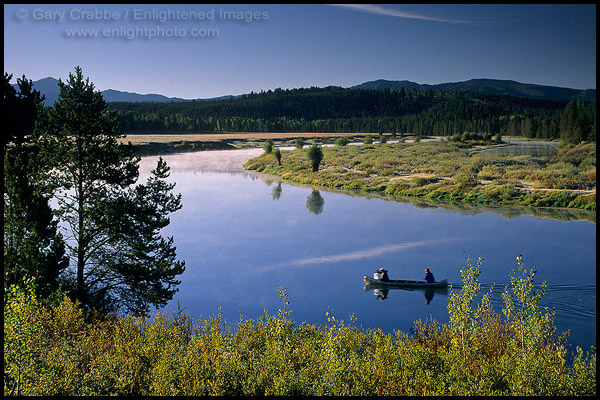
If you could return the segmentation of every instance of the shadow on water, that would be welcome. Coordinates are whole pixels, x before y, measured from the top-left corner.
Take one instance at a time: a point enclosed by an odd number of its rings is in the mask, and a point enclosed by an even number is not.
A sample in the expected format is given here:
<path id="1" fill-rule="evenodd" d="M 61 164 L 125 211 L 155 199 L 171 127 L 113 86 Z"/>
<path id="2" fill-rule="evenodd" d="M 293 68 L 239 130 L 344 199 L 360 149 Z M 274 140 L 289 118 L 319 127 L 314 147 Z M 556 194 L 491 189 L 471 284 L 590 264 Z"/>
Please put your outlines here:
<path id="1" fill-rule="evenodd" d="M 274 201 L 280 199 L 282 192 L 282 183 L 278 183 L 276 187 L 272 189 L 272 197 Z"/>

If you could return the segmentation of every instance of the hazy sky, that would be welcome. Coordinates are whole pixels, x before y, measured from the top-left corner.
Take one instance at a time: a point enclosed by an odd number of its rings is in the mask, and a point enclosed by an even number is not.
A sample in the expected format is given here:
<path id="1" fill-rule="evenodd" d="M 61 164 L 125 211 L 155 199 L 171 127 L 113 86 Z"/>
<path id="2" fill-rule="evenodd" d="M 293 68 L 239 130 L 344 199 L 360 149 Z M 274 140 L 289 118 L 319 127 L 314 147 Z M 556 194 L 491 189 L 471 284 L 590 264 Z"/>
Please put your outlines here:
<path id="1" fill-rule="evenodd" d="M 477 78 L 489 78 L 581 89 L 596 88 L 596 6 L 592 4 L 574 5 L 441 5 L 437 4 L 333 5 L 230 5 L 189 4 L 149 5 L 52 5 L 4 5 L 4 71 L 14 75 L 36 80 L 49 76 L 64 79 L 79 65 L 99 90 L 112 89 L 141 93 L 154 93 L 185 98 L 204 98 L 272 89 L 335 85 L 346 87 L 377 79 L 404 80 L 427 84 L 462 81 Z"/>

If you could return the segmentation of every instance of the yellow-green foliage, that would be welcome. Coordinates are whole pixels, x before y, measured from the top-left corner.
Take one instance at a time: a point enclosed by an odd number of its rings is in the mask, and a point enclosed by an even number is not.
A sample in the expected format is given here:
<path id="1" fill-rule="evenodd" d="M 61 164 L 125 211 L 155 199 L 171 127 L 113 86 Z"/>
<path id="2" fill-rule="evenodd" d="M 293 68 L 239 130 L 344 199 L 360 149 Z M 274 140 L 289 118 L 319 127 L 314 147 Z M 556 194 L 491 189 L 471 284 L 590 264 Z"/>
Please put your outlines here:
<path id="1" fill-rule="evenodd" d="M 301 183 L 367 191 L 380 191 L 392 196 L 408 196 L 427 197 L 447 201 L 455 201 L 476 204 L 498 204 L 543 207 L 565 207 L 595 210 L 596 204 L 595 143 L 567 149 L 560 149 L 554 157 L 540 158 L 524 155 L 514 156 L 476 151 L 461 142 L 429 142 L 323 147 L 324 158 L 318 171 L 313 172 L 307 156 L 300 150 L 282 151 L 281 166 L 274 158 L 263 155 L 247 162 L 244 168 L 281 176 L 289 180 Z"/>
<path id="2" fill-rule="evenodd" d="M 594 347 L 586 354 L 578 348 L 572 362 L 568 362 L 563 338 L 554 337 L 551 312 L 540 310 L 538 303 L 544 292 L 532 286 L 535 270 L 522 270 L 522 276 L 513 277 L 505 290 L 503 316 L 495 315 L 490 306 L 490 293 L 483 296 L 478 307 L 472 307 L 479 291 L 480 262 L 472 268 L 467 258 L 468 267 L 462 271 L 463 285 L 460 292 L 453 292 L 449 300 L 450 323 L 443 325 L 435 321 L 416 321 L 409 335 L 399 331 L 392 335 L 356 327 L 353 315 L 348 324 L 327 312 L 329 326 L 294 323 L 289 317 L 287 291 L 279 289 L 284 307 L 274 316 L 266 314 L 258 319 L 246 319 L 230 325 L 220 315 L 196 322 L 180 311 L 171 316 L 160 313 L 150 318 L 84 315 L 77 305 L 66 297 L 57 306 L 44 306 L 33 293 L 14 288 L 5 293 L 4 356 L 4 395 L 360 395 L 596 395 L 596 356 Z"/>

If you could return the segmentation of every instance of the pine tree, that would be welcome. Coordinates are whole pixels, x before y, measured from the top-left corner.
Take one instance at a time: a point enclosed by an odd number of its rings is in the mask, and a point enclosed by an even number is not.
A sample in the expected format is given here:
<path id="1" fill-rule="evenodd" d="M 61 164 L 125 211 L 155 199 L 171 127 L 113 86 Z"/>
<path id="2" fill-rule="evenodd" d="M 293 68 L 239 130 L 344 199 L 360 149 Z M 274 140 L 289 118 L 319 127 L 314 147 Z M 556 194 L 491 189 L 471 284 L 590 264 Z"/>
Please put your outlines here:
<path id="1" fill-rule="evenodd" d="M 32 82 L 24 77 L 17 81 L 19 93 L 10 85 L 11 75 L 5 73 L 3 102 L 4 148 L 4 178 L 3 182 L 4 206 L 4 282 L 5 288 L 13 284 L 22 286 L 31 284 L 32 278 L 36 294 L 47 299 L 60 288 L 60 274 L 68 265 L 68 260 L 65 256 L 65 244 L 57 229 L 57 222 L 54 218 L 49 202 L 51 195 L 45 176 L 45 165 L 38 148 L 32 141 L 31 135 L 43 98 L 40 93 L 32 89 Z"/>
<path id="2" fill-rule="evenodd" d="M 575 129 L 575 122 L 577 118 L 577 107 L 575 101 L 571 100 L 567 105 L 564 110 L 561 116 L 560 128 L 561 130 L 561 140 L 567 143 L 578 143 L 579 141 L 578 134 Z"/>
<path id="3" fill-rule="evenodd" d="M 181 208 L 181 196 L 171 194 L 173 186 L 164 181 L 168 175 L 168 168 L 161 158 L 147 183 L 133 186 L 137 181 L 139 172 L 139 160 L 132 146 L 119 144 L 117 139 L 121 137 L 121 130 L 117 124 L 113 113 L 109 112 L 100 92 L 94 90 L 94 85 L 84 78 L 81 68 L 77 67 L 66 83 L 59 80 L 60 91 L 59 98 L 38 128 L 45 153 L 53 161 L 53 177 L 58 188 L 55 194 L 58 204 L 57 212 L 68 227 L 68 243 L 75 272 L 71 289 L 75 297 L 84 304 L 105 311 L 123 310 L 145 313 L 150 305 L 160 307 L 173 297 L 179 282 L 174 278 L 185 270 L 184 262 L 176 261 L 173 240 L 160 237 L 159 231 L 169 224 L 168 214 Z"/>

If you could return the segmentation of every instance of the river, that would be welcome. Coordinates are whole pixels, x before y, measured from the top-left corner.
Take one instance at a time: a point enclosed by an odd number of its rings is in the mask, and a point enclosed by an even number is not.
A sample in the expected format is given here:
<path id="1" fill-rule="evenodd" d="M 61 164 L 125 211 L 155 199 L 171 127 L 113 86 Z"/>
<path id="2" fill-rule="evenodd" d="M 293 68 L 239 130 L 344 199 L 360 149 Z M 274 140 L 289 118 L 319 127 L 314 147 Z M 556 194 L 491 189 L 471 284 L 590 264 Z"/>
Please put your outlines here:
<path id="1" fill-rule="evenodd" d="M 186 271 L 180 277 L 179 291 L 164 311 L 171 312 L 180 307 L 196 319 L 204 319 L 221 313 L 225 321 L 232 323 L 249 318 L 259 318 L 266 312 L 272 315 L 283 306 L 277 290 L 284 287 L 289 294 L 291 317 L 297 323 L 330 324 L 331 315 L 348 323 L 353 316 L 356 325 L 365 329 L 378 328 L 389 334 L 398 329 L 407 333 L 415 320 L 433 318 L 441 322 L 448 322 L 447 308 L 449 291 L 429 293 L 394 289 L 384 292 L 364 289 L 363 275 L 371 275 L 380 267 L 387 269 L 391 279 L 424 279 L 424 268 L 429 268 L 438 280 L 446 278 L 456 287 L 461 284 L 460 271 L 469 261 L 474 265 L 480 255 L 484 258 L 480 278 L 484 292 L 495 283 L 493 302 L 500 312 L 502 305 L 501 286 L 509 282 L 509 272 L 518 268 L 516 256 L 522 255 L 525 268 L 536 267 L 536 285 L 546 282 L 548 289 L 542 305 L 556 309 L 555 323 L 559 332 L 570 330 L 569 343 L 586 348 L 596 344 L 596 226 L 594 221 L 547 218 L 509 209 L 449 208 L 395 201 L 285 183 L 277 178 L 242 170 L 243 162 L 262 153 L 262 148 L 173 154 L 162 156 L 171 168 L 170 180 L 177 183 L 174 191 L 182 194 L 183 208 L 171 216 L 171 223 L 162 234 L 174 237 L 179 259 L 186 260 Z M 157 157 L 142 157 L 139 173 L 143 179 L 156 165 Z"/>

